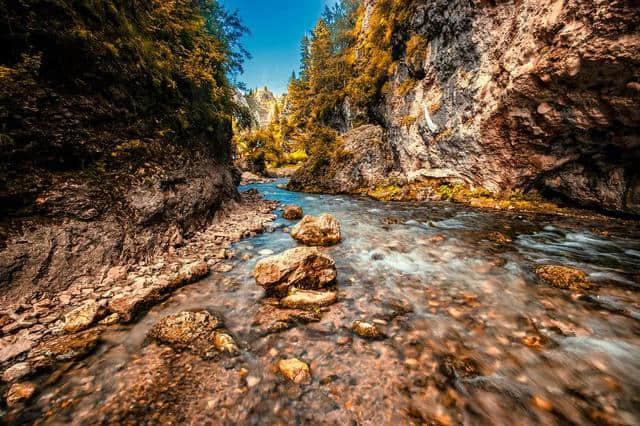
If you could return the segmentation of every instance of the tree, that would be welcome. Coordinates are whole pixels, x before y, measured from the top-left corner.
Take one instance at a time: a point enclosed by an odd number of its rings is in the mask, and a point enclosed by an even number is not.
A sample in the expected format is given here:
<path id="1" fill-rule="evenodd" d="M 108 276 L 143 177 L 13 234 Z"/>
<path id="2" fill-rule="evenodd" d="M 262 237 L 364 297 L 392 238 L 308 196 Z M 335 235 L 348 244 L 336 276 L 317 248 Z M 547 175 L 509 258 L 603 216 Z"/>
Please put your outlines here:
<path id="1" fill-rule="evenodd" d="M 304 35 L 301 41 L 300 50 L 301 57 L 300 62 L 300 78 L 304 80 L 307 76 L 307 72 L 309 63 L 310 55 L 310 45 L 311 41 L 307 35 Z"/>

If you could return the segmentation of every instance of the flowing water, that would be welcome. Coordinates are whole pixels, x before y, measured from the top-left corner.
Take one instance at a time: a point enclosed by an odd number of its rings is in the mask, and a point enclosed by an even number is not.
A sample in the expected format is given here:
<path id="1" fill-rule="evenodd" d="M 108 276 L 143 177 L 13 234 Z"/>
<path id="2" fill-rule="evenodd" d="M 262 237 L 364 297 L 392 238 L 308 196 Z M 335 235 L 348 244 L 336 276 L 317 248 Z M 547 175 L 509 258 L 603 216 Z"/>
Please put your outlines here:
<path id="1" fill-rule="evenodd" d="M 339 301 L 324 312 L 321 321 L 262 337 L 253 323 L 264 294 L 251 277 L 256 261 L 297 245 L 284 228 L 293 224 L 279 216 L 272 231 L 234 245 L 236 268 L 182 289 L 133 326 L 109 333 L 99 351 L 71 370 L 39 400 L 40 408 L 73 395 L 74 404 L 49 418 L 48 422 L 93 423 L 114 391 L 127 386 L 131 376 L 125 373 L 141 353 L 148 350 L 145 334 L 160 317 L 187 309 L 208 309 L 223 315 L 226 325 L 243 349 L 240 356 L 212 361 L 191 361 L 197 386 L 191 393 L 195 400 L 183 408 L 191 423 L 220 423 L 279 424 L 283 423 L 548 424 L 640 424 L 640 228 L 629 223 L 479 210 L 446 203 L 384 203 L 344 196 L 312 195 L 279 190 L 275 183 L 251 185 L 270 199 L 301 206 L 307 214 L 331 213 L 342 223 L 343 243 L 323 250 L 337 260 Z M 583 293 L 554 288 L 540 281 L 533 272 L 539 264 L 560 264 L 582 268 L 597 288 Z M 279 359 L 293 356 L 310 363 L 314 381 L 301 387 L 284 381 L 273 366 Z M 360 338 L 350 330 L 354 320 L 374 321 L 387 337 L 373 341 Z"/>

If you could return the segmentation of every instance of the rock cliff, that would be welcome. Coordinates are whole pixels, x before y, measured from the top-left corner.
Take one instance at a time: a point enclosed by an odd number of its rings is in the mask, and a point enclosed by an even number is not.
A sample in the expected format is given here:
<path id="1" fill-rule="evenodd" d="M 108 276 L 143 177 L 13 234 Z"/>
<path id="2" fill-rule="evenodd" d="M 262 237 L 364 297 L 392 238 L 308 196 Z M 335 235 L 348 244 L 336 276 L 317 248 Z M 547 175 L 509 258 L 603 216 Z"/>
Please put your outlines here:
<path id="1" fill-rule="evenodd" d="M 245 97 L 252 119 L 252 129 L 264 129 L 271 123 L 278 113 L 278 100 L 270 90 L 266 87 L 261 87 L 247 94 Z"/>
<path id="2" fill-rule="evenodd" d="M 640 113 L 640 7 L 637 1 L 572 0 L 496 1 L 431 0 L 410 3 L 406 18 L 394 27 L 391 42 L 392 65 L 380 98 L 368 111 L 351 108 L 348 97 L 335 113 L 348 129 L 365 122 L 379 126 L 393 154 L 393 168 L 400 184 L 414 184 L 426 181 L 463 184 L 499 192 L 517 189 L 538 189 L 544 194 L 562 197 L 573 204 L 640 215 Z M 307 168 L 294 177 L 292 187 L 307 188 L 322 181 L 322 186 L 352 192 L 352 182 L 348 179 L 358 167 L 353 164 L 353 156 L 334 156 L 331 168 L 345 170 L 329 174 L 337 179 L 330 183 L 321 173 L 314 179 Z M 380 28 L 373 18 L 389 1 L 366 0 L 362 11 L 359 41 Z M 371 59 L 360 53 L 358 40 L 355 45 L 356 66 Z M 382 185 L 389 179 L 381 173 L 377 183 L 367 179 L 366 185 Z"/>
<path id="3" fill-rule="evenodd" d="M 235 187 L 238 179 L 231 166 L 231 89 L 224 74 L 226 64 L 219 60 L 227 55 L 201 16 L 204 12 L 195 3 L 154 1 L 137 4 L 106 1 L 92 7 L 65 0 L 46 2 L 0 2 L 7 24 L 0 26 L 3 47 L 0 57 L 0 304 L 4 308 L 37 295 L 55 294 L 75 283 L 99 281 L 111 266 L 145 258 L 182 243 L 182 238 L 211 220 L 222 202 L 238 197 Z"/>

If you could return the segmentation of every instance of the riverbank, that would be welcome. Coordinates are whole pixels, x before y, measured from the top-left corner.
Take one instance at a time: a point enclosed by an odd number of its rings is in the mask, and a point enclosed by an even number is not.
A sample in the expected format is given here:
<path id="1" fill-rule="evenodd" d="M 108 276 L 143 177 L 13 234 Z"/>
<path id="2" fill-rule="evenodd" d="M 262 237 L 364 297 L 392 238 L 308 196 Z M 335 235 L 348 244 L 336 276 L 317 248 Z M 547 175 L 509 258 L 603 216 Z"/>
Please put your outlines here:
<path id="1" fill-rule="evenodd" d="M 135 321 L 150 308 L 168 298 L 177 289 L 202 279 L 214 271 L 221 272 L 231 270 L 234 253 L 230 248 L 233 243 L 262 232 L 275 217 L 271 213 L 276 203 L 264 200 L 253 190 L 241 194 L 240 201 L 228 201 L 217 213 L 211 225 L 195 233 L 191 239 L 176 238 L 167 251 L 138 263 L 113 266 L 104 275 L 91 277 L 57 293 L 45 295 L 41 293 L 12 306 L 5 306 L 0 313 L 1 336 L 0 341 L 0 370 L 4 372 L 1 390 L 4 395 L 11 383 L 35 377 L 42 379 L 41 374 L 59 367 L 59 363 L 81 358 L 92 351 L 98 343 L 101 334 L 110 327 Z"/>

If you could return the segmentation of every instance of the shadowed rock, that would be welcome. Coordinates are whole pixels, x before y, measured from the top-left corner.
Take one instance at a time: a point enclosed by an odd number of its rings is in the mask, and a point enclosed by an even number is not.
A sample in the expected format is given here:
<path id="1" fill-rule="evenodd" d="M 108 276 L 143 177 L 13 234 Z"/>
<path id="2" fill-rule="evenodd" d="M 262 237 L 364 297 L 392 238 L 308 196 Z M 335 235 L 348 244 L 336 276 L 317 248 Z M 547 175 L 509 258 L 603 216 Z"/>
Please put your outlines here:
<path id="1" fill-rule="evenodd" d="M 297 220 L 302 218 L 304 213 L 303 214 L 303 210 L 300 206 L 294 205 L 288 205 L 283 208 L 283 218 L 287 219 L 288 220 Z"/>

